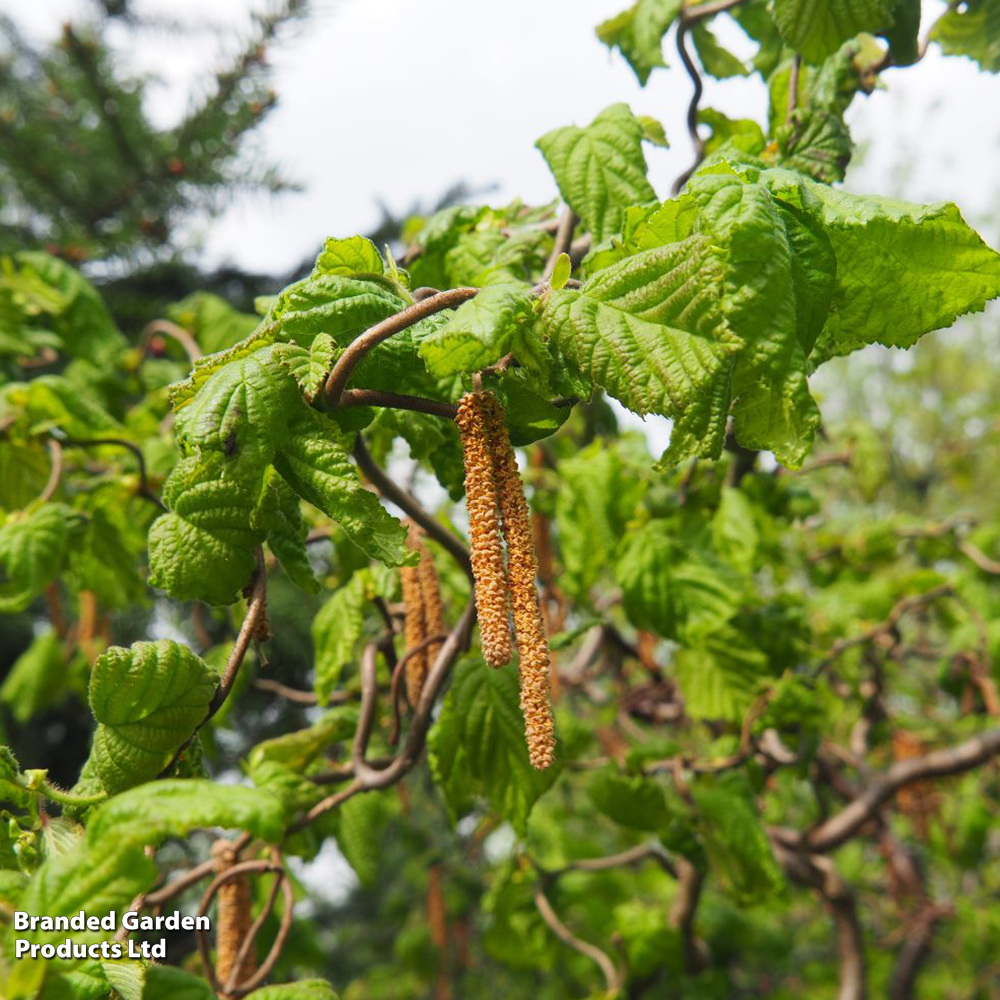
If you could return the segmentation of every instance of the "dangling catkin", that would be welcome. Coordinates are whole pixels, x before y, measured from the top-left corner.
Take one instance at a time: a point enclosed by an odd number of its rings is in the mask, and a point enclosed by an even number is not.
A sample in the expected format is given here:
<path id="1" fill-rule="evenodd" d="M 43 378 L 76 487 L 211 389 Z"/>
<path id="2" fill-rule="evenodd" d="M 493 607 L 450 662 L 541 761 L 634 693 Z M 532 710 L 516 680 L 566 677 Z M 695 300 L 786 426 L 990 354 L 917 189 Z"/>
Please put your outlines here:
<path id="1" fill-rule="evenodd" d="M 498 499 L 507 547 L 507 575 L 519 658 L 521 703 L 530 762 L 537 770 L 546 768 L 552 763 L 554 751 L 553 721 L 550 704 L 550 653 L 536 589 L 537 563 L 532 537 L 529 511 L 515 455 L 509 439 L 501 404 L 492 394 L 483 393 L 487 435 L 493 460 Z"/>
<path id="2" fill-rule="evenodd" d="M 507 597 L 507 580 L 504 565 L 497 492 L 492 457 L 486 431 L 484 407 L 486 394 L 474 391 L 463 396 L 459 403 L 456 421 L 463 445 L 467 504 L 470 526 L 470 553 L 475 585 L 475 598 L 484 658 L 491 667 L 501 667 L 510 661 L 512 653 Z"/>
<path id="3" fill-rule="evenodd" d="M 405 612 L 405 643 L 407 652 L 415 649 L 424 642 L 428 634 L 420 566 L 404 566 L 400 568 L 400 579 Z M 422 649 L 409 656 L 405 665 L 405 675 L 407 698 L 412 708 L 416 706 L 427 670 L 427 649 Z M 411 550 L 419 551 L 418 528 L 410 523 L 407 544 Z"/>
<path id="4" fill-rule="evenodd" d="M 239 875 L 226 882 L 218 889 L 217 896 L 218 911 L 216 929 L 216 977 L 221 987 L 225 985 L 231 974 L 242 943 L 251 925 L 250 886 L 246 875 Z M 213 846 L 213 854 L 216 860 L 216 871 L 222 873 L 236 863 L 237 858 L 231 842 L 220 839 Z M 237 975 L 237 983 L 242 983 L 252 975 L 256 968 L 256 955 L 254 949 L 250 947 Z"/>
<path id="5" fill-rule="evenodd" d="M 419 547 L 421 559 L 418 569 L 423 601 L 426 633 L 427 637 L 445 633 L 444 614 L 440 588 L 440 581 L 435 563 L 426 545 L 420 542 Z M 427 671 L 432 667 L 444 640 L 437 640 L 429 643 L 426 650 L 425 662 Z"/>

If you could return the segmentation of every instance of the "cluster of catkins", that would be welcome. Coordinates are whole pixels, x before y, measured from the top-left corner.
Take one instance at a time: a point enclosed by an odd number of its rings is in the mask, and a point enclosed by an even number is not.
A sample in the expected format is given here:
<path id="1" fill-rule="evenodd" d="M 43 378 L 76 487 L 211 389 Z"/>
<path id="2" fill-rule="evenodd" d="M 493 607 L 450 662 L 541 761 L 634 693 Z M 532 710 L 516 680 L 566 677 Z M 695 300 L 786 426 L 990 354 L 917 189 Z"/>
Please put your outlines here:
<path id="1" fill-rule="evenodd" d="M 536 588 L 537 562 L 532 539 L 528 506 L 500 402 L 490 392 L 478 391 L 465 394 L 459 404 L 456 420 L 463 444 L 467 503 L 470 525 L 471 562 L 475 581 L 475 596 L 484 658 L 491 667 L 502 667 L 510 661 L 512 653 L 510 618 L 513 622 L 519 659 L 521 703 L 530 762 L 538 770 L 551 765 L 555 748 L 549 694 L 550 654 Z"/>
<path id="2" fill-rule="evenodd" d="M 439 579 L 435 565 L 416 525 L 410 522 L 407 543 L 410 549 L 419 553 L 419 563 L 415 566 L 405 566 L 399 571 L 405 611 L 405 635 L 406 651 L 405 676 L 407 699 L 413 709 L 417 706 L 425 679 L 442 643 L 441 638 L 433 638 L 444 632 L 444 618 Z"/>

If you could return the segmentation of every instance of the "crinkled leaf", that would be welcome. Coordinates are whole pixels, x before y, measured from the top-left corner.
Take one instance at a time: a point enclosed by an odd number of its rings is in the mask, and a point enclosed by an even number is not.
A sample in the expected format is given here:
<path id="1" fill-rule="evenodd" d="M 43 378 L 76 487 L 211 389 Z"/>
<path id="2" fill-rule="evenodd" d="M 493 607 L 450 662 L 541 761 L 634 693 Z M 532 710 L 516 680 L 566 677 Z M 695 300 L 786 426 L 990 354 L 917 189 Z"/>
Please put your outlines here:
<path id="1" fill-rule="evenodd" d="M 388 824 L 398 813 L 398 799 L 389 791 L 377 791 L 355 796 L 347 801 L 338 811 L 337 844 L 345 858 L 354 870 L 361 884 L 368 887 L 375 884 L 384 850 L 383 841 Z"/>
<path id="2" fill-rule="evenodd" d="M 774 20 L 788 44 L 810 62 L 818 63 L 836 51 L 844 41 L 862 32 L 876 33 L 892 24 L 894 0 L 774 0 Z"/>
<path id="3" fill-rule="evenodd" d="M 630 620 L 636 627 L 653 631 L 669 639 L 702 635 L 723 624 L 738 611 L 741 594 L 726 567 L 694 549 L 681 545 L 674 525 L 669 522 L 656 520 L 628 533 L 623 542 L 615 573 L 623 589 L 624 606 Z"/>
<path id="4" fill-rule="evenodd" d="M 264 531 L 252 525 L 257 503 L 255 491 L 239 481 L 220 478 L 223 456 L 216 455 L 204 460 L 194 457 L 180 460 L 164 485 L 163 499 L 170 512 L 159 517 L 151 527 L 148 540 L 150 571 L 149 583 L 180 600 L 199 599 L 211 604 L 226 604 L 234 602 L 248 582 L 255 567 L 254 549 L 265 539 Z"/>
<path id="5" fill-rule="evenodd" d="M 652 70 L 665 65 L 662 55 L 662 39 L 681 10 L 683 0 L 638 0 L 633 6 L 598 25 L 596 31 L 599 39 L 610 48 L 618 48 L 635 73 L 641 85 L 645 85 Z"/>
<path id="6" fill-rule="evenodd" d="M 589 380 L 602 387 L 638 414 L 657 413 L 672 417 L 674 425 L 666 461 L 677 461 L 692 455 L 716 458 L 721 450 L 729 405 L 732 356 L 742 344 L 729 330 L 722 316 L 722 268 L 707 239 L 696 237 L 636 254 L 595 274 L 582 289 L 551 292 L 543 313 L 544 324 L 561 354 Z"/>
<path id="7" fill-rule="evenodd" d="M 741 723 L 752 701 L 758 681 L 769 674 L 768 656 L 753 646 L 746 636 L 733 629 L 725 629 L 720 632 L 700 639 L 693 648 L 679 650 L 675 655 L 674 663 L 677 680 L 683 697 L 687 714 L 696 719 L 718 719 Z"/>
<path id="8" fill-rule="evenodd" d="M 375 244 L 365 237 L 358 235 L 348 238 L 328 238 L 316 260 L 311 277 L 328 274 L 352 276 L 366 274 L 383 275 L 385 270 L 384 262 Z"/>
<path id="9" fill-rule="evenodd" d="M 216 995 L 204 978 L 194 975 L 174 966 L 151 964 L 146 971 L 146 982 L 143 1000 L 216 1000 Z"/>
<path id="10" fill-rule="evenodd" d="M 950 9 L 935 22 L 929 37 L 938 44 L 946 55 L 968 56 L 977 62 L 984 70 L 994 73 L 1000 72 L 1000 2 L 996 0 L 968 0 L 964 3 L 950 5 Z"/>
<path id="11" fill-rule="evenodd" d="M 227 460 L 238 460 L 244 468 L 263 468 L 269 462 L 286 432 L 290 418 L 301 405 L 301 398 L 292 374 L 279 360 L 271 346 L 246 357 L 233 360 L 210 376 L 191 401 L 178 411 L 175 420 L 175 432 L 179 441 L 191 447 L 221 453 Z"/>
<path id="12" fill-rule="evenodd" d="M 219 827 L 246 831 L 268 842 L 276 842 L 283 836 L 285 817 L 280 801 L 264 790 L 237 785 L 224 785 L 201 779 L 168 779 L 143 784 L 117 795 L 94 810 L 87 824 L 87 841 L 92 848 L 104 841 L 122 840 L 156 844 L 169 837 L 185 837 L 194 829 Z"/>
<path id="13" fill-rule="evenodd" d="M 334 431 L 311 411 L 303 411 L 289 429 L 288 436 L 275 455 L 274 463 L 277 470 L 297 494 L 337 521 L 355 544 L 372 557 L 393 566 L 401 565 L 407 558 L 405 527 L 385 510 L 375 495 L 363 487 L 343 445 L 334 436 Z"/>
<path id="14" fill-rule="evenodd" d="M 536 328 L 530 289 L 526 286 L 509 283 L 486 286 L 476 297 L 464 303 L 451 315 L 446 323 L 423 338 L 419 346 L 419 352 L 432 375 L 442 377 L 480 370 L 512 352 L 520 364 L 535 370 L 545 370 L 548 359 Z"/>
<path id="15" fill-rule="evenodd" d="M 146 975 L 146 967 L 138 961 L 105 961 L 100 964 L 108 983 L 112 986 L 120 1000 L 144 1000 L 144 994 Z"/>
<path id="16" fill-rule="evenodd" d="M 528 817 L 537 799 L 552 786 L 562 768 L 559 761 L 545 771 L 535 771 L 529 763 L 519 702 L 517 671 L 512 669 L 492 670 L 481 658 L 465 660 L 459 665 L 440 714 L 428 736 L 431 770 L 453 817 L 457 819 L 467 808 L 470 794 L 483 794 L 501 818 L 510 822 L 521 837 L 525 835 Z"/>
<path id="17" fill-rule="evenodd" d="M 218 676 L 203 660 L 186 647 L 169 640 L 159 640 L 154 642 L 137 641 L 129 649 L 113 646 L 98 658 L 91 674 L 89 693 L 90 706 L 99 725 L 94 738 L 92 753 L 97 772 L 105 788 L 112 794 L 154 778 L 168 763 L 178 748 L 204 719 L 218 683 Z"/>
<path id="18" fill-rule="evenodd" d="M 286 366 L 298 384 L 306 401 L 311 403 L 324 382 L 332 364 L 335 348 L 332 337 L 326 333 L 318 333 L 308 348 L 289 343 L 276 345 L 275 356 L 279 362 Z"/>
<path id="19" fill-rule="evenodd" d="M 46 503 L 29 512 L 14 512 L 0 527 L 0 613 L 11 613 L 23 610 L 51 583 L 58 573 L 64 557 L 72 525 L 73 512 L 62 504 Z"/>
<path id="20" fill-rule="evenodd" d="M 627 206 L 655 199 L 655 192 L 646 177 L 646 164 L 642 149 L 643 127 L 625 103 L 618 103 L 605 108 L 587 127 L 568 126 L 551 131 L 540 138 L 536 143 L 554 175 L 562 197 L 582 220 L 584 226 L 598 242 L 620 230 L 624 211 Z"/>
<path id="21" fill-rule="evenodd" d="M 343 668 L 354 659 L 356 645 L 363 632 L 365 604 L 372 594 L 371 575 L 365 570 L 359 570 L 329 598 L 317 614 L 312 624 L 312 634 L 315 653 L 315 687 L 320 704 L 326 704 L 330 694 L 339 684 Z"/>
<path id="22" fill-rule="evenodd" d="M 267 544 L 278 559 L 282 567 L 295 584 L 310 593 L 318 593 L 320 586 L 309 560 L 306 540 L 309 531 L 301 516 L 300 499 L 284 481 L 275 477 L 269 487 L 275 491 L 277 504 L 267 521 Z"/>
<path id="23" fill-rule="evenodd" d="M 587 791 L 591 801 L 599 811 L 621 825 L 639 830 L 656 831 L 666 826 L 672 817 L 662 789 L 653 779 L 639 775 L 630 776 L 622 775 L 614 769 L 605 768 L 593 774 L 587 786 Z"/>

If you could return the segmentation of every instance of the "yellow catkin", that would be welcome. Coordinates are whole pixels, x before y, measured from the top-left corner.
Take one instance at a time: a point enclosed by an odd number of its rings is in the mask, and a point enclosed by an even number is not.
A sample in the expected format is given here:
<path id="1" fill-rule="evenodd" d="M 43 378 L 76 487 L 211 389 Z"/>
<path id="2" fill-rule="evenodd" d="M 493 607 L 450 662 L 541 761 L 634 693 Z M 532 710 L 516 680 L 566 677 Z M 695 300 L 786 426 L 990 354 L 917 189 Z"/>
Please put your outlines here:
<path id="1" fill-rule="evenodd" d="M 246 875 L 239 875 L 223 884 L 217 893 L 216 950 L 216 977 L 221 987 L 227 982 L 235 965 L 240 947 L 248 932 L 251 922 L 251 907 L 250 886 Z M 217 841 L 213 847 L 217 872 L 224 872 L 236 862 L 236 856 L 231 841 Z M 256 969 L 256 954 L 251 946 L 236 978 L 238 984 L 247 980 Z"/>
<path id="2" fill-rule="evenodd" d="M 507 574 L 520 668 L 520 697 L 530 761 L 535 769 L 545 769 L 552 763 L 554 751 L 554 730 L 550 701 L 550 653 L 536 587 L 537 563 L 532 536 L 530 516 L 515 455 L 509 439 L 502 406 L 494 396 L 484 392 L 484 409 L 504 534 L 507 546 Z"/>
<path id="3" fill-rule="evenodd" d="M 416 649 L 424 642 L 428 634 L 425 613 L 425 603 L 419 565 L 400 567 L 400 577 L 405 613 L 405 643 L 407 652 Z M 407 698 L 411 706 L 416 706 L 427 671 L 427 650 L 423 649 L 409 656 L 405 665 L 405 675 Z M 410 524 L 407 544 L 410 549 L 419 551 L 417 526 Z"/>
<path id="4" fill-rule="evenodd" d="M 444 612 L 439 577 L 435 563 L 426 545 L 420 542 L 418 547 L 422 557 L 418 567 L 424 609 L 426 633 L 427 637 L 441 634 L 445 632 Z M 429 672 L 443 643 L 443 639 L 429 642 L 426 652 L 426 667 Z"/>
<path id="5" fill-rule="evenodd" d="M 486 393 L 475 392 L 464 395 L 459 403 L 456 419 L 463 445 L 467 505 L 470 525 L 470 555 L 475 584 L 475 598 L 484 658 L 491 667 L 500 667 L 510 662 L 512 651 L 507 596 L 507 585 L 494 468 L 485 422 Z"/>

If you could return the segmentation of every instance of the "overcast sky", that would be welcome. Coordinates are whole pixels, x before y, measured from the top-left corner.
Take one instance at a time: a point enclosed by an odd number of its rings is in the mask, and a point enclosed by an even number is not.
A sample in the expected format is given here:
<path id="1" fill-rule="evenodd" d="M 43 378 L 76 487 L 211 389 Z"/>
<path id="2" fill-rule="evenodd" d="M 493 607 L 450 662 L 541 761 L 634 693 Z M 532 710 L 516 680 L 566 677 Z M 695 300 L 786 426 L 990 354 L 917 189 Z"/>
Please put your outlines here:
<path id="1" fill-rule="evenodd" d="M 533 142 L 548 129 L 573 122 L 583 125 L 610 102 L 626 100 L 635 112 L 659 117 L 673 145 L 669 151 L 647 149 L 651 180 L 662 197 L 692 156 L 683 122 L 691 87 L 668 40 L 664 50 L 671 69 L 657 72 L 643 90 L 626 64 L 595 39 L 594 25 L 627 5 L 626 0 L 316 0 L 311 18 L 288 29 L 270 54 L 280 104 L 261 130 L 263 152 L 306 190 L 277 197 L 239 195 L 220 220 L 198 232 L 207 263 L 231 262 L 276 274 L 293 267 L 328 235 L 348 235 L 371 228 L 378 221 L 378 198 L 400 211 L 419 199 L 432 200 L 454 181 L 499 187 L 483 198 L 498 204 L 518 195 L 530 203 L 550 200 L 557 191 Z M 847 180 L 853 190 L 897 193 L 916 200 L 954 200 L 995 246 L 1000 239 L 995 213 L 1000 183 L 1000 78 L 979 72 L 967 59 L 940 57 L 934 47 L 920 66 L 884 73 L 885 89 L 868 98 L 857 98 L 849 114 L 853 133 L 865 153 Z M 123 55 L 140 71 L 160 78 L 150 91 L 151 114 L 164 124 L 176 119 L 190 99 L 191 83 L 246 35 L 249 11 L 266 9 L 266 0 L 134 0 L 137 11 L 181 19 L 208 19 L 219 28 L 194 39 L 151 31 Z M 0 1 L 0 6 L 40 37 L 55 37 L 63 20 L 78 18 L 88 5 L 82 0 Z M 763 85 L 755 78 L 709 83 L 703 105 L 762 121 L 767 104 Z M 718 17 L 719 35 L 742 55 L 754 50 L 731 19 Z M 939 0 L 925 0 L 925 25 L 945 5 Z"/>

